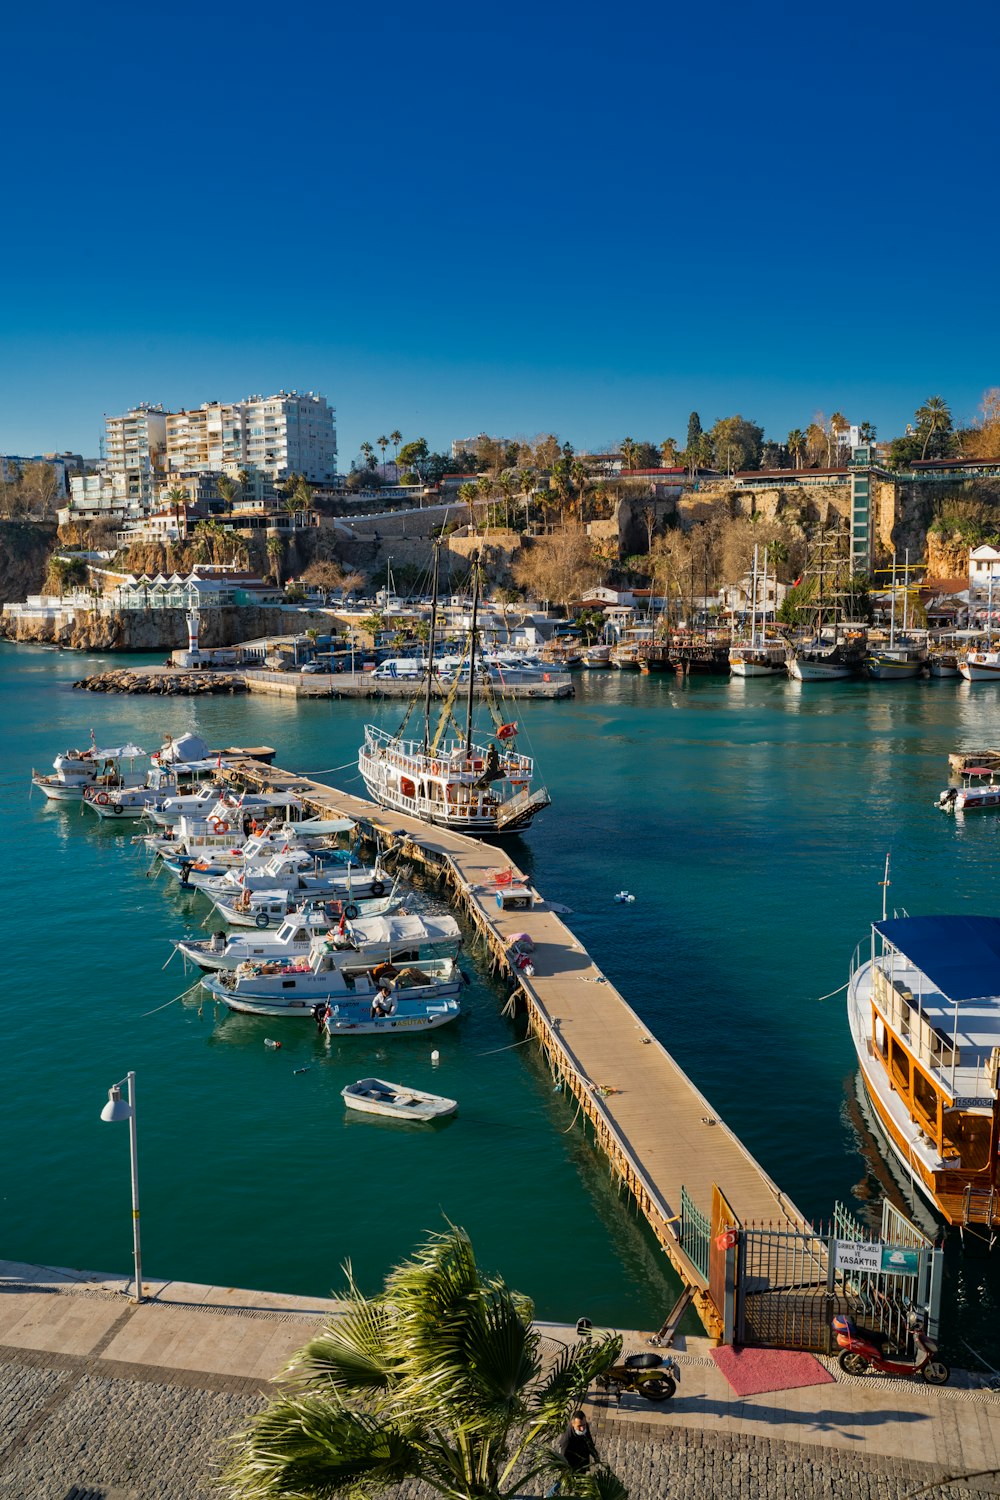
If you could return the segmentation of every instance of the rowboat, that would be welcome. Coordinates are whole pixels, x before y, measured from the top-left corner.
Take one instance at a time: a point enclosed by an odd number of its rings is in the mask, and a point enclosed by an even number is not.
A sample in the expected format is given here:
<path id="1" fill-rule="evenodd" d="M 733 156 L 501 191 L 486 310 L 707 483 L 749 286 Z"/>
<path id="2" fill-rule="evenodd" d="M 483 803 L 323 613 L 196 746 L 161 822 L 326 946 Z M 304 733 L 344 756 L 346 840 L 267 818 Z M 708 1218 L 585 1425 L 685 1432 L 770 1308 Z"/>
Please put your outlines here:
<path id="1" fill-rule="evenodd" d="M 408 1121 L 426 1122 L 453 1115 L 458 1107 L 457 1101 L 417 1089 L 375 1078 L 363 1078 L 340 1091 L 347 1107 L 363 1113 L 375 1114 Z"/>

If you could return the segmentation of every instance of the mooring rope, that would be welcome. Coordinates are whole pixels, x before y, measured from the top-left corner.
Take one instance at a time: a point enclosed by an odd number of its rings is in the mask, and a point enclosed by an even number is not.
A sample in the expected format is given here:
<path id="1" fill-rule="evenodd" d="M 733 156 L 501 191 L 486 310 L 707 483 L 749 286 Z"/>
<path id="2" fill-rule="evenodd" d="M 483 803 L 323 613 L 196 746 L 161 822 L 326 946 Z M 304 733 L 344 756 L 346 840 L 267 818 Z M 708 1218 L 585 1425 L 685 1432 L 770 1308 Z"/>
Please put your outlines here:
<path id="1" fill-rule="evenodd" d="M 826 995 L 819 997 L 817 1003 L 821 1002 L 838 994 L 847 988 L 850 981 L 847 981 L 835 990 Z"/>

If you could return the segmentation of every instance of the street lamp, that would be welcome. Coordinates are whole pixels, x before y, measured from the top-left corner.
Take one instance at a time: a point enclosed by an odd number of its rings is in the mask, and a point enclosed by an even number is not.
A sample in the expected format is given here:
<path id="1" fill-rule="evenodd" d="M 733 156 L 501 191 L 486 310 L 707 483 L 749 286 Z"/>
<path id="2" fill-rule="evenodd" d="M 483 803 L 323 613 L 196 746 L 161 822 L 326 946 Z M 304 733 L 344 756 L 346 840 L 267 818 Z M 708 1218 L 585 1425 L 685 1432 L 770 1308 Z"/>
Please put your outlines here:
<path id="1" fill-rule="evenodd" d="M 136 1118 L 135 1091 L 135 1073 L 130 1070 L 125 1079 L 121 1080 L 109 1090 L 108 1102 L 101 1111 L 101 1119 L 106 1122 L 129 1121 L 132 1206 L 135 1294 L 133 1301 L 139 1303 L 143 1302 L 141 1261 Z M 123 1082 L 127 1084 L 127 1099 L 121 1097 L 121 1086 Z"/>

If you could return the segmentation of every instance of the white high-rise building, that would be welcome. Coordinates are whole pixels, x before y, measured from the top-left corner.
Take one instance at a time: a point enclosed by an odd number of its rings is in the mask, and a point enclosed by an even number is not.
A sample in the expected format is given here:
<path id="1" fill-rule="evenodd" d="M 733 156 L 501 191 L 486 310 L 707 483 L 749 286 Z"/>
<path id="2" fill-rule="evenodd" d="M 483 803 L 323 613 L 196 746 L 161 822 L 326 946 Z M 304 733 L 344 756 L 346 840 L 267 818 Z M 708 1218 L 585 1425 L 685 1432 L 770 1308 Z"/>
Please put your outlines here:
<path id="1" fill-rule="evenodd" d="M 166 465 L 166 441 L 167 415 L 160 404 L 155 406 L 143 403 L 122 415 L 105 417 L 106 471 L 113 476 L 122 476 L 125 495 L 145 505 L 152 499 L 155 486 Z"/>
<path id="2" fill-rule="evenodd" d="M 295 472 L 314 482 L 328 482 L 337 476 L 337 449 L 335 413 L 322 395 L 280 392 L 269 397 L 253 396 L 235 404 L 208 403 L 197 409 L 178 412 L 167 417 L 166 439 L 169 468 L 176 472 L 204 469 L 232 473 L 243 469 L 281 479 Z"/>

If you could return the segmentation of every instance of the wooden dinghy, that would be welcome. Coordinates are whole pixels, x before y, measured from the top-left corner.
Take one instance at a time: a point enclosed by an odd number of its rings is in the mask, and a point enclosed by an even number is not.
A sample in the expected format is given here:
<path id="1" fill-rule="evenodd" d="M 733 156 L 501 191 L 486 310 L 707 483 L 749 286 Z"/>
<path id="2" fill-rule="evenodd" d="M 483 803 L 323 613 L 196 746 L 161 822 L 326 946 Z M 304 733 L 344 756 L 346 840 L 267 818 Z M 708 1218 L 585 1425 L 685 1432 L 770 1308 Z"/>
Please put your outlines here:
<path id="1" fill-rule="evenodd" d="M 346 1086 L 341 1092 L 347 1106 L 361 1112 L 388 1116 L 393 1118 L 423 1122 L 444 1118 L 454 1113 L 458 1107 L 457 1101 L 403 1085 L 369 1077 Z"/>

